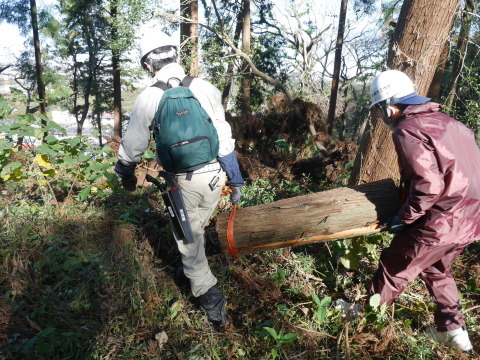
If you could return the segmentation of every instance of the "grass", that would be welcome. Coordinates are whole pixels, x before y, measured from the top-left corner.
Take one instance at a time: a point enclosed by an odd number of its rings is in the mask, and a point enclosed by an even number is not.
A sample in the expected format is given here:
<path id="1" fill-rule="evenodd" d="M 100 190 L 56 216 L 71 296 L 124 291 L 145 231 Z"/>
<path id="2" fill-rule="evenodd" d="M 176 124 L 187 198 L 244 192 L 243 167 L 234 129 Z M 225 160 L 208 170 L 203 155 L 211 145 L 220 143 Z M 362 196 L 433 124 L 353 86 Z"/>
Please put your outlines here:
<path id="1" fill-rule="evenodd" d="M 335 301 L 340 298 L 366 305 L 366 286 L 375 270 L 381 248 L 388 244 L 389 236 L 385 235 L 355 240 L 362 243 L 358 268 L 345 268 L 343 260 L 348 252 L 360 248 L 351 240 L 347 240 L 274 250 L 233 259 L 220 252 L 213 227 L 207 228 L 207 251 L 212 269 L 226 295 L 231 323 L 223 334 L 214 330 L 190 293 L 186 281 L 175 276 L 175 270 L 181 262 L 158 194 L 139 189 L 132 195 L 119 190 L 109 191 L 104 198 L 89 197 L 88 201 L 64 202 L 59 207 L 44 198 L 49 192 L 37 187 L 7 182 L 1 185 L 2 195 L 0 246 L 1 269 L 0 274 L 0 359 L 296 359 L 472 359 L 475 355 L 462 355 L 431 341 L 424 333 L 425 327 L 433 324 L 433 305 L 421 281 L 414 281 L 394 305 L 383 312 L 371 311 L 357 319 L 346 318 L 335 306 Z M 478 343 L 478 301 L 480 296 L 478 244 L 472 244 L 453 266 L 463 298 L 469 329 L 474 344 Z M 268 192 L 261 183 L 253 183 L 245 192 L 250 202 L 259 194 L 264 201 L 276 201 L 283 191 L 290 197 L 292 192 L 271 184 Z"/>

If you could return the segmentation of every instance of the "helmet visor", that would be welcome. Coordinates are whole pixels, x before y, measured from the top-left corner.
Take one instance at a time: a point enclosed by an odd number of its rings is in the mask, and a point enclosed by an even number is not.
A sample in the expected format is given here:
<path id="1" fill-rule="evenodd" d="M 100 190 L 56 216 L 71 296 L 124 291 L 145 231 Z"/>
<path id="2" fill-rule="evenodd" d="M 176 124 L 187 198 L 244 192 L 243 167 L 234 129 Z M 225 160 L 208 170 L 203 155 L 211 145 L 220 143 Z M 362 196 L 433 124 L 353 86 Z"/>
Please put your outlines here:
<path id="1" fill-rule="evenodd" d="M 431 98 L 423 97 L 415 93 L 413 93 L 397 99 L 393 98 L 391 99 L 391 103 L 394 104 L 415 105 L 417 105 L 425 103 L 431 100 Z"/>

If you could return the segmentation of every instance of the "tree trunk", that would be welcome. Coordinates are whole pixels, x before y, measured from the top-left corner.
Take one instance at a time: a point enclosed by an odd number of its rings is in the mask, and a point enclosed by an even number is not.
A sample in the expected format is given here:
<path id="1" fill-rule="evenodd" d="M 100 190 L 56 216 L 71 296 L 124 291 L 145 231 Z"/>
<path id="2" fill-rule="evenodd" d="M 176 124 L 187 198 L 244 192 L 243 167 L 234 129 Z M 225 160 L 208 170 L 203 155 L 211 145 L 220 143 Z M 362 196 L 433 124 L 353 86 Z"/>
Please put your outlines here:
<path id="1" fill-rule="evenodd" d="M 102 127 L 101 121 L 101 117 L 100 112 L 97 112 L 96 117 L 96 119 L 99 135 L 98 137 L 99 143 L 100 148 L 103 147 Z"/>
<path id="2" fill-rule="evenodd" d="M 78 124 L 79 120 L 78 115 L 78 106 L 77 108 L 78 102 L 78 77 L 77 72 L 78 68 L 77 63 L 77 54 L 76 51 L 73 55 L 73 84 L 73 106 L 75 119 L 77 124 Z"/>
<path id="3" fill-rule="evenodd" d="M 116 49 L 112 49 L 112 58 L 113 92 L 113 103 L 114 125 L 114 136 L 122 137 L 122 119 L 121 98 L 122 94 L 121 85 L 120 60 L 120 55 Z M 115 2 L 112 2 L 111 15 L 113 20 L 111 30 L 112 41 L 115 45 L 118 39 L 117 23 L 116 19 L 117 15 L 117 6 Z"/>
<path id="4" fill-rule="evenodd" d="M 347 104 L 347 99 L 349 86 L 345 85 L 343 88 L 343 92 L 344 104 L 342 108 L 342 111 L 339 117 L 340 119 L 340 127 L 338 133 L 338 138 L 340 141 L 344 141 L 346 136 L 347 120 L 347 115 L 346 117 L 348 102 Z"/>
<path id="5" fill-rule="evenodd" d="M 440 56 L 451 31 L 456 14 L 459 0 L 405 0 L 402 7 L 389 49 L 387 60 L 387 67 L 405 72 L 415 84 L 416 92 L 420 95 L 426 95 L 432 81 Z M 359 184 L 387 178 L 398 179 L 399 173 L 396 154 L 390 132 L 379 118 L 372 118 L 371 128 L 366 130 L 361 142 L 359 151 L 357 155 L 350 179 L 350 185 Z"/>
<path id="6" fill-rule="evenodd" d="M 227 70 L 226 74 L 226 78 L 225 85 L 222 92 L 222 104 L 225 111 L 227 110 L 228 104 L 228 100 L 232 84 L 234 65 L 233 59 L 230 59 Z M 241 12 L 238 12 L 237 22 L 234 35 L 233 42 L 237 48 L 243 24 L 241 17 Z M 236 51 L 232 49 L 230 54 L 234 55 Z"/>
<path id="7" fill-rule="evenodd" d="M 338 92 L 340 71 L 342 58 L 342 50 L 344 38 L 345 22 L 347 10 L 347 0 L 342 0 L 339 21 L 339 25 L 336 44 L 334 64 L 334 70 L 333 74 L 331 92 L 329 104 L 329 108 L 327 120 L 328 131 L 329 135 L 332 135 L 335 123 L 335 114 L 337 99 Z"/>
<path id="8" fill-rule="evenodd" d="M 452 77 L 446 92 L 447 98 L 444 106 L 451 108 L 453 105 L 455 99 L 458 86 L 458 81 L 461 73 L 470 35 L 470 31 L 472 20 L 472 14 L 475 9 L 475 0 L 466 0 L 462 18 L 461 27 L 457 42 L 456 50 L 454 54 L 452 70 Z"/>
<path id="9" fill-rule="evenodd" d="M 241 115 L 245 120 L 251 113 L 251 69 L 248 63 L 244 60 L 242 67 L 242 78 L 240 100 L 240 105 Z M 251 46 L 251 31 L 250 8 L 250 0 L 243 0 L 242 13 L 242 50 L 246 55 L 250 56 Z"/>
<path id="10" fill-rule="evenodd" d="M 82 136 L 84 123 L 87 117 L 90 106 L 90 95 L 92 90 L 92 86 L 96 63 L 96 57 L 97 51 L 92 40 L 95 36 L 93 24 L 89 22 L 84 28 L 88 49 L 89 56 L 88 61 L 89 65 L 87 81 L 85 86 L 84 95 L 84 104 L 82 113 L 80 119 L 77 118 L 77 136 Z"/>
<path id="11" fill-rule="evenodd" d="M 427 97 L 431 98 L 432 101 L 439 102 L 441 94 L 442 83 L 445 71 L 446 65 L 450 51 L 450 41 L 446 41 L 444 48 L 440 56 L 431 85 L 427 93 Z"/>
<path id="12" fill-rule="evenodd" d="M 43 116 L 46 116 L 47 112 L 46 100 L 45 91 L 45 85 L 43 79 L 43 69 L 41 57 L 40 42 L 39 38 L 37 8 L 35 0 L 30 0 L 30 8 L 32 28 L 33 33 L 35 58 L 37 79 L 38 94 L 40 102 L 40 111 Z M 41 121 L 42 125 L 46 125 L 46 120 L 42 117 Z M 45 132 L 45 137 L 47 134 Z"/>
<path id="13" fill-rule="evenodd" d="M 229 213 L 220 213 L 217 218 L 216 228 L 222 250 L 231 255 L 238 256 L 256 252 L 289 246 L 303 245 L 370 234 L 381 231 L 379 224 L 397 213 L 400 207 L 398 191 L 392 179 L 384 180 L 348 188 L 340 188 L 278 201 L 270 203 L 236 210 L 233 225 L 229 219 Z M 230 225 L 231 235 L 227 235 Z"/>
<path id="14" fill-rule="evenodd" d="M 198 28 L 198 0 L 181 0 L 180 5 L 182 21 L 180 27 L 180 37 L 184 56 L 182 59 L 182 65 L 186 67 L 187 73 L 191 76 L 197 77 L 199 74 L 198 49 L 198 37 L 199 33 Z"/>

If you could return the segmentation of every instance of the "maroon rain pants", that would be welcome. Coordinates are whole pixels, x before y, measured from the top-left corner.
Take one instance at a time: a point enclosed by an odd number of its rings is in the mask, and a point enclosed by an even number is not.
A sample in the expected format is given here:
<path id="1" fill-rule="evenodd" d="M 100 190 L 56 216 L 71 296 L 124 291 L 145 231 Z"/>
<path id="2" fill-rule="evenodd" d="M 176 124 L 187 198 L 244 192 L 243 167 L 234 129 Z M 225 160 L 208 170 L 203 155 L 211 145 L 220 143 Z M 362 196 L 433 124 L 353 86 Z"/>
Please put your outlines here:
<path id="1" fill-rule="evenodd" d="M 389 247 L 382 251 L 378 269 L 373 278 L 369 291 L 372 295 L 377 293 L 381 295 L 382 302 L 388 306 L 403 292 L 407 285 L 418 276 L 424 281 L 429 292 L 436 304 L 435 321 L 438 331 L 449 331 L 465 326 L 464 317 L 461 311 L 461 305 L 456 284 L 451 272 L 450 265 L 456 257 L 462 253 L 466 245 L 451 244 L 445 245 L 427 245 L 420 243 L 403 232 L 394 237 Z"/>

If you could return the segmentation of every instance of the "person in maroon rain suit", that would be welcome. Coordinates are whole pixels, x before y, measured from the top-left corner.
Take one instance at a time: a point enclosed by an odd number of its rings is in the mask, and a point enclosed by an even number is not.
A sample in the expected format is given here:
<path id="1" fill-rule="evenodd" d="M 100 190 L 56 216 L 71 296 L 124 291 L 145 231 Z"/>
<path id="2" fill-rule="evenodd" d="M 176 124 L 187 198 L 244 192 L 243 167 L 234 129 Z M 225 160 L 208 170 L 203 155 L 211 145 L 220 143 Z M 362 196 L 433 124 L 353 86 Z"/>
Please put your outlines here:
<path id="1" fill-rule="evenodd" d="M 472 347 L 466 328 L 457 287 L 450 268 L 452 261 L 460 255 L 467 245 L 480 238 L 480 154 L 472 131 L 456 120 L 440 112 L 442 106 L 416 94 L 412 83 L 406 74 L 395 70 L 388 70 L 377 76 L 371 84 L 371 110 L 381 112 L 382 119 L 393 132 L 393 138 L 398 158 L 402 183 L 405 187 L 405 201 L 397 215 L 389 220 L 389 231 L 395 234 L 389 247 L 382 251 L 378 269 L 373 277 L 369 290 L 370 294 L 380 294 L 382 303 L 390 305 L 417 276 L 423 280 L 436 305 L 435 318 L 436 329 L 431 329 L 430 334 L 438 341 L 462 351 L 471 351 Z"/>

